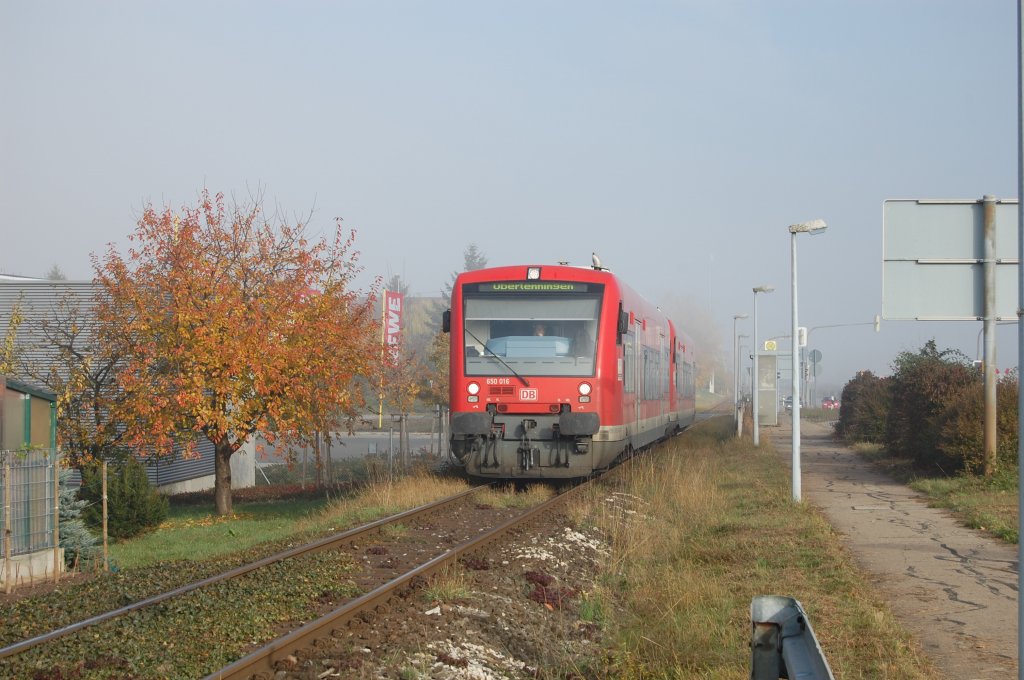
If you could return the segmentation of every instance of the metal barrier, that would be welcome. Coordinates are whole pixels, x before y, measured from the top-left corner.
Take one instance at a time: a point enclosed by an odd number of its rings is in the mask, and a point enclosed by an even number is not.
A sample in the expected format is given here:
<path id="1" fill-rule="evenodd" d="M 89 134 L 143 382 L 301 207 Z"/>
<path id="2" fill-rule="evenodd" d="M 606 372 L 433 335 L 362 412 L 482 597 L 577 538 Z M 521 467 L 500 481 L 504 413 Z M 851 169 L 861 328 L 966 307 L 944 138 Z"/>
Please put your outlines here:
<path id="1" fill-rule="evenodd" d="M 815 636 L 809 621 L 799 602 L 793 598 L 781 596 L 758 596 L 753 599 L 751 605 L 752 636 L 751 643 L 752 657 L 751 680 L 777 680 L 784 677 L 793 680 L 835 680 L 833 675 Z"/>

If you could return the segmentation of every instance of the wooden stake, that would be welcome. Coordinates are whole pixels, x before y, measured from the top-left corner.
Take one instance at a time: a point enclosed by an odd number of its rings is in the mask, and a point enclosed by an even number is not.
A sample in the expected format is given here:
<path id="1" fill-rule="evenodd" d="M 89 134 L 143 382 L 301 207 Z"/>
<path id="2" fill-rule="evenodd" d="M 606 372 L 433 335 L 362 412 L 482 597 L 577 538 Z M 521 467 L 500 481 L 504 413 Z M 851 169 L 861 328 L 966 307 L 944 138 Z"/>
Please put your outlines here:
<path id="1" fill-rule="evenodd" d="M 5 593 L 10 594 L 12 589 L 11 560 L 11 517 L 10 488 L 10 466 L 9 461 L 5 455 L 3 468 L 4 486 L 4 522 L 3 532 L 5 564 Z"/>
<path id="2" fill-rule="evenodd" d="M 60 536 L 59 527 L 59 473 L 56 455 L 54 454 L 52 467 L 53 473 L 53 485 L 54 497 L 53 538 L 54 542 L 53 555 L 53 582 L 58 584 L 60 577 L 60 553 L 59 540 Z"/>
<path id="3" fill-rule="evenodd" d="M 103 566 L 104 572 L 109 572 L 108 541 L 108 519 L 107 496 L 107 461 L 102 462 L 102 479 L 101 483 L 102 507 L 102 529 L 103 551 Z"/>

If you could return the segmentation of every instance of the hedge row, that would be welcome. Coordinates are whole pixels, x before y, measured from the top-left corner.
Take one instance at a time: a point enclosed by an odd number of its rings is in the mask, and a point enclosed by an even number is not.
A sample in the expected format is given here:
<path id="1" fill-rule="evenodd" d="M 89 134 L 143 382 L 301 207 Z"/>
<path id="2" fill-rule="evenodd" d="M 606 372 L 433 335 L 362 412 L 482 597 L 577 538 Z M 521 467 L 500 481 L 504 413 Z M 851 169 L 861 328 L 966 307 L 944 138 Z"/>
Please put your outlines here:
<path id="1" fill-rule="evenodd" d="M 894 456 L 911 459 L 918 469 L 950 475 L 961 472 L 976 473 L 983 467 L 983 373 L 957 350 L 938 351 L 932 339 L 917 353 L 903 352 L 893 361 L 893 374 L 889 377 L 878 377 L 868 371 L 859 373 L 844 387 L 836 433 L 846 441 L 864 441 L 882 444 Z M 1017 456 L 1017 404 L 1018 382 L 1016 372 L 1001 376 L 997 386 L 998 462 L 1015 464 Z"/>

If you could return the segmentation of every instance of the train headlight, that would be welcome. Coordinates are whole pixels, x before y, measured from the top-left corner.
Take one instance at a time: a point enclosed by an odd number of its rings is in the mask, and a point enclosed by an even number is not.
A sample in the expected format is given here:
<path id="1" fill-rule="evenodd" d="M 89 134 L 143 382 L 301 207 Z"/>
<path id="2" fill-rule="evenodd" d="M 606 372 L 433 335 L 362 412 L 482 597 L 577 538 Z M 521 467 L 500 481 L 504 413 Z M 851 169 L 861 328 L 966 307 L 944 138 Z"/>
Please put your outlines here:
<path id="1" fill-rule="evenodd" d="M 583 396 L 587 396 L 591 394 L 592 388 L 591 384 L 587 382 L 581 382 L 578 387 L 579 394 Z"/>
<path id="2" fill-rule="evenodd" d="M 478 395 L 480 391 L 480 387 L 478 383 L 474 382 L 470 382 L 467 386 L 467 392 L 471 395 Z"/>

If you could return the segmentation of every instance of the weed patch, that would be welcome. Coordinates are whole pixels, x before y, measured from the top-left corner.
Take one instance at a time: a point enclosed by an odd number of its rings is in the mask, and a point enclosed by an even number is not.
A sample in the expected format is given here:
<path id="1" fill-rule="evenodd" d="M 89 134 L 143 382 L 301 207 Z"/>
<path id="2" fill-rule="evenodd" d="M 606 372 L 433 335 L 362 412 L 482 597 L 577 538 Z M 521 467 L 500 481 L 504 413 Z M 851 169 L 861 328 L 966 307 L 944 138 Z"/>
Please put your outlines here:
<path id="1" fill-rule="evenodd" d="M 593 491 L 573 512 L 586 517 L 611 539 L 612 550 L 604 565 L 599 591 L 584 599 L 608 604 L 617 613 L 605 621 L 614 642 L 599 675 L 630 678 L 739 677 L 749 674 L 750 603 L 756 595 L 789 595 L 803 602 L 837 678 L 925 678 L 931 675 L 870 585 L 861 578 L 824 518 L 812 507 L 789 500 L 788 472 L 767 445 L 755 450 L 747 440 L 734 440 L 730 418 L 704 423 L 668 445 L 658 456 L 638 458 L 610 489 Z"/>

